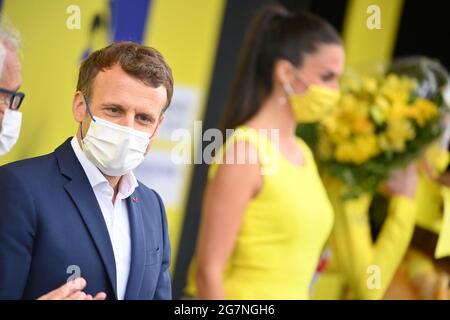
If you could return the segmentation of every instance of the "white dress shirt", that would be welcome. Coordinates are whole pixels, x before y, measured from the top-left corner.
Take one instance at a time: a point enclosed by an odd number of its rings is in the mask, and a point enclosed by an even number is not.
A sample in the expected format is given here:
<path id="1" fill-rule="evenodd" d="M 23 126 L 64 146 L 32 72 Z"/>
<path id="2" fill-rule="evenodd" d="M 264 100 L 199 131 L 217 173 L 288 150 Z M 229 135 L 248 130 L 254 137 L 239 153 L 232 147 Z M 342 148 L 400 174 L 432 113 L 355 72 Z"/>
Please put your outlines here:
<path id="1" fill-rule="evenodd" d="M 75 136 L 71 141 L 72 147 L 88 178 L 102 212 L 109 234 L 113 249 L 116 267 L 117 298 L 120 300 L 124 299 L 130 269 L 131 255 L 131 245 L 128 212 L 126 204 L 126 200 L 134 191 L 138 184 L 134 174 L 131 172 L 123 176 L 119 182 L 118 191 L 114 204 L 112 203 L 113 189 L 109 184 L 107 180 L 101 172 L 86 156 L 79 145 L 78 141 Z"/>

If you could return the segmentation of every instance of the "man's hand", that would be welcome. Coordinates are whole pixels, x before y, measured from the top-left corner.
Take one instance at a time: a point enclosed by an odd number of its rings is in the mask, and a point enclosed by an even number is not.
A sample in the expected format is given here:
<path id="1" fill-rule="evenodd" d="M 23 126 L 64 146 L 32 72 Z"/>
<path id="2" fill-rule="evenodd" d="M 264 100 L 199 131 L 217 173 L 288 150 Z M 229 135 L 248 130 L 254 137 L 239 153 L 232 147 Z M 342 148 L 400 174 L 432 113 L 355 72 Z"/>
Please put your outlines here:
<path id="1" fill-rule="evenodd" d="M 95 297 L 82 291 L 86 285 L 86 280 L 80 277 L 75 279 L 48 293 L 37 299 L 40 300 L 105 300 L 106 296 L 105 292 L 99 292 Z"/>

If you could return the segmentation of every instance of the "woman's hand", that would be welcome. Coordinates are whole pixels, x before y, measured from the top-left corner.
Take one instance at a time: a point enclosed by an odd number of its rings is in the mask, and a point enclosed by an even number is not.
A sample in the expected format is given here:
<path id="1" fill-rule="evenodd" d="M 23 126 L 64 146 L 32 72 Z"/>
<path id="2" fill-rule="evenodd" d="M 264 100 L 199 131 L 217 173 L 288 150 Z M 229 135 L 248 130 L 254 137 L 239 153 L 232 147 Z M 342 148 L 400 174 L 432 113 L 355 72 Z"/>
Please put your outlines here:
<path id="1" fill-rule="evenodd" d="M 418 177 L 416 164 L 412 163 L 407 167 L 405 169 L 397 170 L 392 173 L 390 178 L 385 184 L 389 192 L 393 195 L 400 195 L 412 198 L 415 196 L 417 185 Z"/>
<path id="2" fill-rule="evenodd" d="M 445 273 L 432 273 L 430 274 L 422 275 L 415 278 L 413 282 L 419 293 L 420 299 L 427 300 L 450 300 L 449 275 Z"/>

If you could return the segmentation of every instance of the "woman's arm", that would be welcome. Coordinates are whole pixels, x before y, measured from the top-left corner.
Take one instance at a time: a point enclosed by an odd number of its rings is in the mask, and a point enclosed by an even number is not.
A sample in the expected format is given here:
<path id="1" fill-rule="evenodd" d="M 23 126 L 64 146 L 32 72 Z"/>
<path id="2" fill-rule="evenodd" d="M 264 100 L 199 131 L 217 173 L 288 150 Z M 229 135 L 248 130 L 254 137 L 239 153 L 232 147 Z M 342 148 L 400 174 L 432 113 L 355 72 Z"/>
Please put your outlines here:
<path id="1" fill-rule="evenodd" d="M 410 167 L 387 184 L 393 195 L 390 201 L 388 216 L 375 243 L 372 242 L 368 213 L 370 198 L 363 198 L 338 204 L 336 215 L 336 221 L 332 239 L 333 247 L 340 268 L 348 280 L 355 299 L 380 299 L 386 290 L 409 245 L 415 224 L 415 207 L 413 199 L 417 178 L 414 166 Z"/>
<path id="2" fill-rule="evenodd" d="M 245 142 L 238 142 L 231 146 L 245 147 L 246 153 L 246 161 L 242 164 L 220 164 L 214 177 L 208 182 L 205 192 L 202 217 L 197 245 L 197 272 L 196 276 L 199 299 L 226 299 L 223 285 L 223 273 L 228 259 L 233 250 L 245 209 L 252 197 L 256 196 L 262 185 L 262 181 L 259 164 L 251 161 L 250 153 L 256 154 L 257 150 L 252 144 Z"/>

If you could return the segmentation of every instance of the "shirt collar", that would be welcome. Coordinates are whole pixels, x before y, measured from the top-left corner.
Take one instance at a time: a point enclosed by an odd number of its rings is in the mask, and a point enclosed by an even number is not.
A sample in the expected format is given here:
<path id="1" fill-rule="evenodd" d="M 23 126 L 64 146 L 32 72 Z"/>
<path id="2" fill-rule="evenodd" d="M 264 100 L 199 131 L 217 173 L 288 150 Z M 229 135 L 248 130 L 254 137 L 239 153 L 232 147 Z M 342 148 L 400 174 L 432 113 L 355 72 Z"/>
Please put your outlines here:
<path id="1" fill-rule="evenodd" d="M 76 137 L 74 136 L 71 141 L 71 145 L 74 151 L 76 156 L 84 170 L 86 174 L 90 184 L 93 189 L 101 185 L 109 185 L 108 181 L 98 168 L 88 159 L 84 152 L 81 148 Z M 117 192 L 123 196 L 120 198 L 128 198 L 135 190 L 138 186 L 137 180 L 133 172 L 131 170 L 129 173 L 125 174 L 122 178 L 119 183 L 119 192 Z"/>

